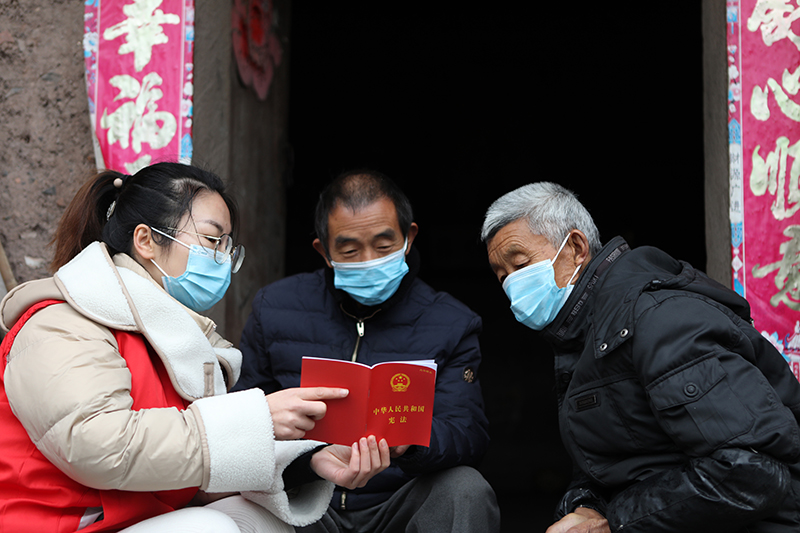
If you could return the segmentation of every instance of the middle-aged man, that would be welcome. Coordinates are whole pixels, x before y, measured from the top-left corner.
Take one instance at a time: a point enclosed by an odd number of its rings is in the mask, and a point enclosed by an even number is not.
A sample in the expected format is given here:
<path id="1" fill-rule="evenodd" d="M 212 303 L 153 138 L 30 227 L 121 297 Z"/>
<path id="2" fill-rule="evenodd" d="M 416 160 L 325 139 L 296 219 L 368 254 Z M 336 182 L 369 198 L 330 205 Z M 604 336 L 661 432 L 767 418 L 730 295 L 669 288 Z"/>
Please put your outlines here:
<path id="1" fill-rule="evenodd" d="M 618 236 L 601 248 L 597 229 L 587 210 L 571 192 L 551 182 L 528 184 L 499 198 L 486 212 L 482 233 L 491 266 L 511 302 L 511 309 L 519 321 L 542 334 L 554 351 L 561 438 L 575 465 L 576 476 L 561 501 L 549 533 L 618 531 L 633 532 L 800 532 L 800 431 L 796 420 L 800 412 L 800 386 L 775 348 L 751 326 L 748 302 L 695 269 L 650 246 L 632 249 Z"/>
<path id="2" fill-rule="evenodd" d="M 283 389 L 291 403 L 300 383 L 301 357 L 308 356 L 357 361 L 371 366 L 382 361 L 434 359 L 438 365 L 430 446 L 401 446 L 392 449 L 392 465 L 361 489 L 346 491 L 338 487 L 327 513 L 320 522 L 299 531 L 336 532 L 426 531 L 431 532 L 499 532 L 500 517 L 493 489 L 473 467 L 486 452 L 489 439 L 480 386 L 476 377 L 481 358 L 478 337 L 482 319 L 447 293 L 437 292 L 418 278 L 419 257 L 412 245 L 418 231 L 408 199 L 392 180 L 374 171 L 352 171 L 338 176 L 321 193 L 316 211 L 314 248 L 323 258 L 327 268 L 286 278 L 261 289 L 253 301 L 253 309 L 242 336 L 243 372 L 236 388 L 259 387 L 270 394 Z M 293 423 L 298 431 L 288 437 L 299 438 L 315 424 L 312 417 L 299 415 Z"/>

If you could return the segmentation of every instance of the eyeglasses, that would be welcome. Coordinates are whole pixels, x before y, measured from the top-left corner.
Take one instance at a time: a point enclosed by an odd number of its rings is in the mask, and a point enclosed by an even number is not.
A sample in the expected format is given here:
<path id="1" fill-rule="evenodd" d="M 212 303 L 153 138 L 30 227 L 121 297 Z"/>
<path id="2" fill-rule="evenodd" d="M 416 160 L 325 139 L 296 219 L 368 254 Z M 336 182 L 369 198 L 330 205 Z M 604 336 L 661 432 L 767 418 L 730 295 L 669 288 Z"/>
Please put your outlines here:
<path id="1" fill-rule="evenodd" d="M 223 234 L 217 237 L 169 227 L 164 227 L 164 229 L 184 233 L 190 234 L 208 239 L 215 242 L 214 251 L 214 259 L 217 264 L 222 264 L 226 261 L 226 257 L 230 257 L 232 273 L 237 273 L 241 266 L 245 257 L 245 249 L 243 245 L 239 244 L 234 246 L 232 237 L 228 234 Z M 159 230 L 152 228 L 156 231 Z"/>

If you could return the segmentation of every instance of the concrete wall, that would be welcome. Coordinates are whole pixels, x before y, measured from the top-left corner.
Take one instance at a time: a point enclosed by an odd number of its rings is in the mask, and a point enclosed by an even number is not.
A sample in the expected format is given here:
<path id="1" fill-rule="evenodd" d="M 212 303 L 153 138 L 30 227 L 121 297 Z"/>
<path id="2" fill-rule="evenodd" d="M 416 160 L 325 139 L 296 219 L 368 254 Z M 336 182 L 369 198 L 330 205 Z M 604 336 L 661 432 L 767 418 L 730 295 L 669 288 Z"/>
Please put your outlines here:
<path id="1" fill-rule="evenodd" d="M 728 88 L 726 50 L 726 2 L 722 0 L 703 0 L 703 51 L 704 107 L 705 205 L 707 263 L 706 267 L 708 275 L 731 288 L 731 239 L 729 217 L 729 169 L 727 119 L 727 94 Z"/>

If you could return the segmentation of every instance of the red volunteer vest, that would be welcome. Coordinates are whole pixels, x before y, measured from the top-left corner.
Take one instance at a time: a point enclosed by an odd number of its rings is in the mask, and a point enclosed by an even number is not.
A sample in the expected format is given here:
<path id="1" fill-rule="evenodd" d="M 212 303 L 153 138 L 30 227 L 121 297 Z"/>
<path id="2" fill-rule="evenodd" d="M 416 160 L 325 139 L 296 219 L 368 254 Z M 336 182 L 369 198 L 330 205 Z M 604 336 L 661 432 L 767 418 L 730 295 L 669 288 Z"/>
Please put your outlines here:
<path id="1" fill-rule="evenodd" d="M 34 313 L 48 305 L 64 303 L 58 300 L 45 300 L 34 305 L 23 314 L 0 345 L 0 531 L 11 533 L 32 531 L 41 532 L 72 533 L 77 530 L 81 518 L 88 507 L 103 507 L 103 519 L 82 529 L 80 533 L 92 533 L 117 531 L 151 517 L 185 507 L 196 493 L 198 488 L 156 492 L 138 492 L 92 489 L 71 479 L 55 466 L 35 447 L 26 431 L 11 410 L 2 379 L 11 347 L 19 330 Z M 182 410 L 188 405 L 176 392 L 160 359 L 152 350 L 142 335 L 112 330 L 119 346 L 119 350 L 131 373 L 131 392 L 134 410 L 175 407 Z"/>

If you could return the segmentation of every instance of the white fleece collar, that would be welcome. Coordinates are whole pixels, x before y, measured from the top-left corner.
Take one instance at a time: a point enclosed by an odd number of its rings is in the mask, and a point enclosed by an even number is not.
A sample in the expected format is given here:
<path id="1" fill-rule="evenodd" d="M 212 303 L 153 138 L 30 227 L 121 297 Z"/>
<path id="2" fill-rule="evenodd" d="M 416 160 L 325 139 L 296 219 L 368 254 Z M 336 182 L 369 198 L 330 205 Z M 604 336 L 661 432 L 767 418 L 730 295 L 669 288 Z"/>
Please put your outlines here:
<path id="1" fill-rule="evenodd" d="M 127 268 L 115 266 L 104 245 L 95 241 L 55 273 L 54 279 L 68 303 L 87 317 L 110 328 L 143 333 L 164 363 L 174 386 L 182 397 L 191 401 L 208 396 L 225 394 L 226 389 L 217 354 L 204 333 L 182 305 L 141 275 Z"/>

